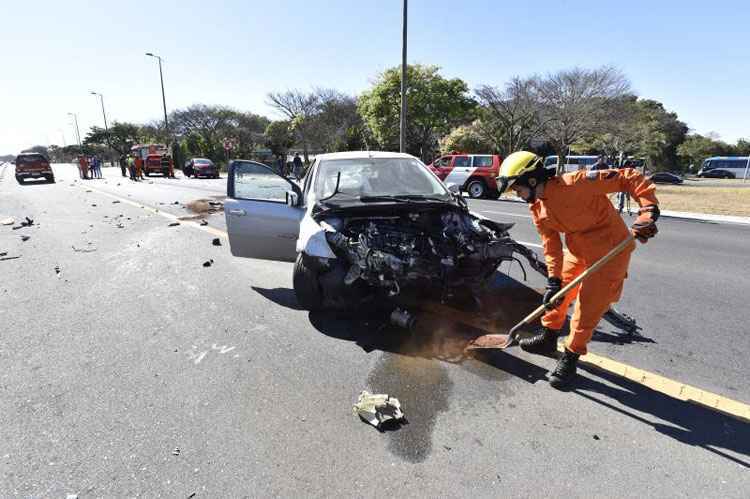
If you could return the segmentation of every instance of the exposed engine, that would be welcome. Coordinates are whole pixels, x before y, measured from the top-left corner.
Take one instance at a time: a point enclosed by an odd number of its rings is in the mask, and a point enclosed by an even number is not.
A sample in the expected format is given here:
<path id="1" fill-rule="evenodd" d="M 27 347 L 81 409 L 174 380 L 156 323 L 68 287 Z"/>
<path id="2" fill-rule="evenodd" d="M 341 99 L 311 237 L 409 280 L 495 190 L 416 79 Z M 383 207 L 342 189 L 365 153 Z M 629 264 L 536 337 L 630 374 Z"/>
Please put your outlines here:
<path id="1" fill-rule="evenodd" d="M 532 252 L 509 237 L 507 230 L 510 226 L 476 218 L 461 210 L 452 207 L 378 216 L 349 217 L 335 220 L 336 231 L 327 232 L 326 237 L 334 252 L 350 264 L 343 283 L 349 285 L 361 280 L 371 285 L 385 288 L 391 296 L 398 294 L 405 285 L 437 285 L 444 293 L 460 285 L 476 291 L 486 284 L 502 261 L 516 260 L 514 254 L 519 253 L 526 257 L 535 268 L 545 268 Z"/>

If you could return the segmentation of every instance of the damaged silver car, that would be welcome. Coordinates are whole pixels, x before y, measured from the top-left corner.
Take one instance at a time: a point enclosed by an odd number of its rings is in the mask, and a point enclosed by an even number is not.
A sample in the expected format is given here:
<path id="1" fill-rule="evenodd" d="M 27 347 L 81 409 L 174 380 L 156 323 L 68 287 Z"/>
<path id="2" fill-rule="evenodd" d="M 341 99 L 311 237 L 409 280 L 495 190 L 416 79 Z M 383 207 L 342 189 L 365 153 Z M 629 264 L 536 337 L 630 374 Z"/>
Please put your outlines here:
<path id="1" fill-rule="evenodd" d="M 501 262 L 523 258 L 534 268 L 546 276 L 546 267 L 531 250 L 513 240 L 507 233 L 512 224 L 501 224 L 472 213 L 458 193 L 450 190 L 419 160 L 408 154 L 377 152 L 346 152 L 317 156 L 300 185 L 292 179 L 284 178 L 265 165 L 251 161 L 235 160 L 229 166 L 228 193 L 225 210 L 231 250 L 234 256 L 295 262 L 293 278 L 294 290 L 299 303 L 304 309 L 343 308 L 370 299 L 393 299 L 415 294 L 446 300 L 460 296 L 475 296 L 492 279 Z"/>

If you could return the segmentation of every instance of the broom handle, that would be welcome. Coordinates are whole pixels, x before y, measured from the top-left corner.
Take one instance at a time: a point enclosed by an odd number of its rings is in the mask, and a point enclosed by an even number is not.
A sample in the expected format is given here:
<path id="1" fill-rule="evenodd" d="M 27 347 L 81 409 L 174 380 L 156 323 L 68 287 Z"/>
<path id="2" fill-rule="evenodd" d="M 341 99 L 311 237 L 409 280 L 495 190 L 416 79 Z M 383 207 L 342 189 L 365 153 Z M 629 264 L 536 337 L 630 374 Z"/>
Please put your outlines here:
<path id="1" fill-rule="evenodd" d="M 554 303 L 565 295 L 582 281 L 595 272 L 617 255 L 630 243 L 634 240 L 632 233 L 624 240 L 588 268 L 569 283 L 558 292 L 550 299 L 550 303 Z M 546 309 L 545 304 L 542 304 L 519 323 L 517 327 L 522 325 L 531 323 L 543 314 Z"/>

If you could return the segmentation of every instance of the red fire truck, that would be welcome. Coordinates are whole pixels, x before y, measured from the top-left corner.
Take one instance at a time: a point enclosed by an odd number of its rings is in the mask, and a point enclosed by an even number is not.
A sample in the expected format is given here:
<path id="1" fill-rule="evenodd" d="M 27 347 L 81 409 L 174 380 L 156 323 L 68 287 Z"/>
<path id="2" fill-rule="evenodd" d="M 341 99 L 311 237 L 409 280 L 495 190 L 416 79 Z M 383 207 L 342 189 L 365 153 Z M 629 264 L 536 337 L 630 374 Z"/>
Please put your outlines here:
<path id="1" fill-rule="evenodd" d="M 141 161 L 141 166 L 146 176 L 150 176 L 151 173 L 159 173 L 166 177 L 174 176 L 174 167 L 173 160 L 166 145 L 162 144 L 136 144 L 131 149 L 131 153 L 137 162 Z"/>

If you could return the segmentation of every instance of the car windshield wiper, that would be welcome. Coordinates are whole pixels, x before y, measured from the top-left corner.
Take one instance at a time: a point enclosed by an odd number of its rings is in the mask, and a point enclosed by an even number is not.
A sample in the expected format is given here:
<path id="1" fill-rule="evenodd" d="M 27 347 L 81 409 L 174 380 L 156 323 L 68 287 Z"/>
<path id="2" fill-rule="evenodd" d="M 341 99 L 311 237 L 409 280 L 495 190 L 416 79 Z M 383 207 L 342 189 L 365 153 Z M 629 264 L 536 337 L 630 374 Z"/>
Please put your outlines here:
<path id="1" fill-rule="evenodd" d="M 401 202 L 428 201 L 433 201 L 446 202 L 446 200 L 441 198 L 419 195 L 378 195 L 374 196 L 363 196 L 359 198 L 363 202 L 392 201 Z"/>

